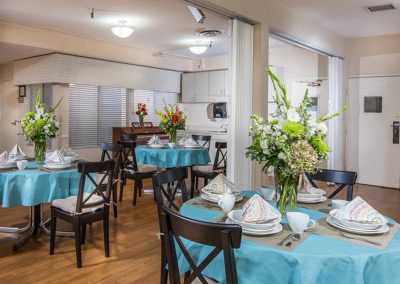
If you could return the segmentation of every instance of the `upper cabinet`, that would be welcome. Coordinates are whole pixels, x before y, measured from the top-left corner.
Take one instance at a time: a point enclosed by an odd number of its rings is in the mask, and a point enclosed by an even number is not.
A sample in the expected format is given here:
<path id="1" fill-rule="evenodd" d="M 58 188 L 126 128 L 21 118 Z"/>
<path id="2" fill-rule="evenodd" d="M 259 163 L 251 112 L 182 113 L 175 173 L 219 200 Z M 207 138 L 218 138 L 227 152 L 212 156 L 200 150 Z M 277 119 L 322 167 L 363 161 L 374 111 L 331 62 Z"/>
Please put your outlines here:
<path id="1" fill-rule="evenodd" d="M 199 103 L 216 102 L 228 102 L 228 74 L 229 74 L 227 70 L 217 70 L 219 71 L 198 72 L 190 73 L 186 73 L 182 75 L 182 103 L 190 103 L 195 102 Z"/>

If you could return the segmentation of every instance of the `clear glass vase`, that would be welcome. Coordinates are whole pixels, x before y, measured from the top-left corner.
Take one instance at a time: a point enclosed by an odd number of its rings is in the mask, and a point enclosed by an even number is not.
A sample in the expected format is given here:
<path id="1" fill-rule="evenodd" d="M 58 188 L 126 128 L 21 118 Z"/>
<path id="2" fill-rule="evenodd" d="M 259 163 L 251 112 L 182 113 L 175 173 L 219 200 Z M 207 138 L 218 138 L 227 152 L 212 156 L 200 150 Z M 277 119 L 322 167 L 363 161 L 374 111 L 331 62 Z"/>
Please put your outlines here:
<path id="1" fill-rule="evenodd" d="M 35 142 L 34 143 L 34 151 L 35 161 L 38 163 L 43 163 L 45 160 L 46 142 L 47 141 L 37 141 Z"/>
<path id="2" fill-rule="evenodd" d="M 299 176 L 288 176 L 283 174 L 283 171 L 278 168 L 276 168 L 274 172 L 275 178 L 275 188 L 277 192 L 278 196 L 278 200 L 277 202 L 279 211 L 282 213 L 285 213 L 288 205 L 290 211 L 294 211 L 297 204 L 297 187 L 299 179 Z"/>
<path id="3" fill-rule="evenodd" d="M 169 134 L 168 132 L 169 143 L 175 143 L 176 145 L 177 135 L 177 130 L 175 128 L 171 128 L 173 129 L 170 129 Z"/>

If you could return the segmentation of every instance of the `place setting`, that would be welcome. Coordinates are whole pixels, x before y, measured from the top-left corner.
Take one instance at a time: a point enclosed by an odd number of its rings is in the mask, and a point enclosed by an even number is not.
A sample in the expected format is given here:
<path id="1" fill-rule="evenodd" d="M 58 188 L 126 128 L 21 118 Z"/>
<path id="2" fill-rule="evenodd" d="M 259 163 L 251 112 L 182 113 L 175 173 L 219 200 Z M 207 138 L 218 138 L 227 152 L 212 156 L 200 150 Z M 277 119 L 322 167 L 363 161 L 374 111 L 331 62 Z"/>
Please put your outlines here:
<path id="1" fill-rule="evenodd" d="M 38 168 L 41 170 L 47 171 L 62 170 L 67 169 L 72 167 L 72 162 L 69 158 L 65 159 L 63 155 L 59 150 L 55 150 L 54 152 L 48 153 L 45 155 L 47 156 L 43 165 L 43 168 Z"/>
<path id="2" fill-rule="evenodd" d="M 300 178 L 301 182 L 299 182 L 299 186 L 297 194 L 297 201 L 298 203 L 309 204 L 314 204 L 321 203 L 327 201 L 327 197 L 325 197 L 326 191 L 323 191 L 325 190 L 319 188 L 313 187 L 305 175 L 301 175 Z"/>
<path id="3" fill-rule="evenodd" d="M 167 148 L 167 145 L 163 143 L 162 142 L 160 138 L 156 135 L 153 135 L 147 143 L 147 146 L 153 148 Z"/>
<path id="4" fill-rule="evenodd" d="M 200 144 L 196 140 L 191 137 L 183 137 L 178 141 L 178 145 L 184 148 L 196 149 L 200 149 L 202 148 Z"/>

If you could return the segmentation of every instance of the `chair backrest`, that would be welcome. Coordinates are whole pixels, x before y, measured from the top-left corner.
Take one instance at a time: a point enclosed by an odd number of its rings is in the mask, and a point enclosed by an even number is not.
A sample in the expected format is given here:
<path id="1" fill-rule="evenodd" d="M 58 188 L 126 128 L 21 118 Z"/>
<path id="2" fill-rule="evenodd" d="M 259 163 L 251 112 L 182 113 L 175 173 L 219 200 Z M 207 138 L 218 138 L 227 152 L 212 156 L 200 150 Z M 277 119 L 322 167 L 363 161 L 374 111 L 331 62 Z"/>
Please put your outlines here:
<path id="1" fill-rule="evenodd" d="M 78 171 L 81 175 L 80 180 L 78 191 L 76 207 L 76 214 L 82 213 L 82 210 L 90 208 L 97 207 L 104 204 L 107 211 L 110 201 L 110 192 L 113 182 L 115 165 L 116 163 L 116 158 L 105 161 L 95 162 L 84 162 L 78 163 Z M 89 182 L 93 184 L 90 184 L 94 187 L 92 191 L 88 196 L 84 198 L 84 190 L 88 187 L 87 184 Z M 89 199 L 95 194 L 101 197 L 101 200 L 94 202 L 89 202 L 88 203 Z M 94 177 L 97 174 L 102 174 L 100 181 L 96 181 Z"/>
<path id="2" fill-rule="evenodd" d="M 142 123 L 138 122 L 132 122 L 132 128 L 135 128 L 133 129 L 138 128 L 142 128 Z"/>
<path id="3" fill-rule="evenodd" d="M 312 175 L 307 173 L 306 175 L 310 182 L 314 187 L 318 187 L 313 181 L 318 181 L 329 182 L 339 184 L 339 186 L 333 193 L 328 196 L 328 198 L 332 198 L 338 194 L 343 188 L 347 186 L 346 200 L 351 201 L 353 197 L 353 186 L 355 185 L 357 178 L 357 173 L 355 172 L 332 170 L 323 169 Z"/>
<path id="4" fill-rule="evenodd" d="M 114 168 L 114 179 L 118 179 L 119 172 L 122 155 L 122 146 L 118 144 L 105 143 L 101 143 L 100 147 L 102 151 L 101 157 L 101 161 L 110 160 L 116 158 L 116 164 Z"/>
<path id="5" fill-rule="evenodd" d="M 121 141 L 132 142 L 136 141 L 137 135 L 138 134 L 134 134 L 132 133 L 130 134 L 122 134 L 121 137 Z"/>
<path id="6" fill-rule="evenodd" d="M 192 138 L 200 144 L 200 146 L 204 147 L 205 148 L 209 151 L 210 150 L 211 140 L 211 136 L 209 135 L 202 135 L 192 134 Z"/>
<path id="7" fill-rule="evenodd" d="M 143 128 L 152 128 L 153 126 L 153 122 L 143 122 Z"/>
<path id="8" fill-rule="evenodd" d="M 221 224 L 199 221 L 185 217 L 174 212 L 163 206 L 161 214 L 161 231 L 163 235 L 164 246 L 167 258 L 170 278 L 170 283 L 177 284 L 181 283 L 176 251 L 176 243 L 189 264 L 192 271 L 189 277 L 183 283 L 191 283 L 194 279 L 198 278 L 203 284 L 208 283 L 201 273 L 214 258 L 222 251 L 224 256 L 226 279 L 227 284 L 238 283 L 236 265 L 234 252 L 233 248 L 239 248 L 241 244 L 242 228 L 236 224 Z M 189 254 L 184 244 L 182 238 L 204 245 L 214 247 L 210 254 L 203 260 L 201 264 L 196 265 L 194 261 Z"/>
<path id="9" fill-rule="evenodd" d="M 220 171 L 226 175 L 227 161 L 227 142 L 216 142 L 215 145 L 216 149 L 216 153 L 213 166 L 213 172 Z"/>
<path id="10" fill-rule="evenodd" d="M 118 143 L 122 146 L 121 165 L 121 169 L 124 170 L 129 170 L 138 171 L 138 169 L 135 151 L 136 146 L 136 142 L 134 141 L 119 141 Z"/>
<path id="11" fill-rule="evenodd" d="M 182 167 L 183 168 L 176 168 L 170 169 L 160 172 L 154 174 L 152 178 L 153 182 L 153 186 L 155 193 L 158 210 L 159 215 L 163 205 L 171 208 L 171 207 L 178 211 L 180 207 L 176 201 L 176 195 L 179 189 L 181 192 L 182 202 L 186 202 L 188 199 L 188 194 L 186 186 L 185 181 L 188 175 L 186 168 Z M 163 202 L 166 201 L 166 204 Z"/>

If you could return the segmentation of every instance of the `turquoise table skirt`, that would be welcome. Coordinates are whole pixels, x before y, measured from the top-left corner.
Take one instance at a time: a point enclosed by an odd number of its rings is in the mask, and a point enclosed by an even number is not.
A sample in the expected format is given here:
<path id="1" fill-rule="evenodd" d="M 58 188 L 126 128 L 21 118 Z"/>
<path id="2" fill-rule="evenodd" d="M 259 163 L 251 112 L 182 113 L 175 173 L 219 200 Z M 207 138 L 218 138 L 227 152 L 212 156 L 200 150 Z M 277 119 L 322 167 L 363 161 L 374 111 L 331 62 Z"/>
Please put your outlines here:
<path id="1" fill-rule="evenodd" d="M 281 283 L 334 284 L 389 284 L 400 283 L 400 232 L 399 230 L 386 249 L 377 249 L 340 240 L 313 234 L 292 251 L 288 252 L 247 240 L 242 239 L 241 247 L 235 251 L 239 283 L 244 284 L 270 283 L 277 284 Z M 223 215 L 222 213 L 189 205 L 183 205 L 180 211 L 182 215 L 199 220 L 210 221 Z M 221 254 L 204 270 L 204 274 L 224 284 L 225 274 L 223 258 Z M 185 240 L 185 245 L 197 265 L 211 252 L 212 248 Z M 318 220 L 327 214 L 304 208 L 296 209 L 311 215 L 311 219 Z M 186 271 L 190 267 L 183 256 L 179 251 L 178 258 L 181 271 Z M 242 192 L 247 195 L 253 193 L 247 192 Z"/>
<path id="2" fill-rule="evenodd" d="M 17 170 L 6 172 L 0 172 L 0 205 L 5 208 L 17 206 L 32 206 L 53 201 L 54 199 L 65 198 L 69 196 L 77 195 L 79 185 L 80 175 L 76 169 L 69 169 L 49 172 L 38 170 L 38 165 L 32 162 L 30 162 L 27 169 L 22 171 Z"/>
<path id="3" fill-rule="evenodd" d="M 194 149 L 179 147 L 173 149 L 167 148 L 153 148 L 146 146 L 138 146 L 135 150 L 136 158 L 138 163 L 152 166 L 162 168 L 188 167 L 195 165 L 204 165 L 210 163 L 210 158 L 208 150 L 204 148 L 198 148 Z"/>

